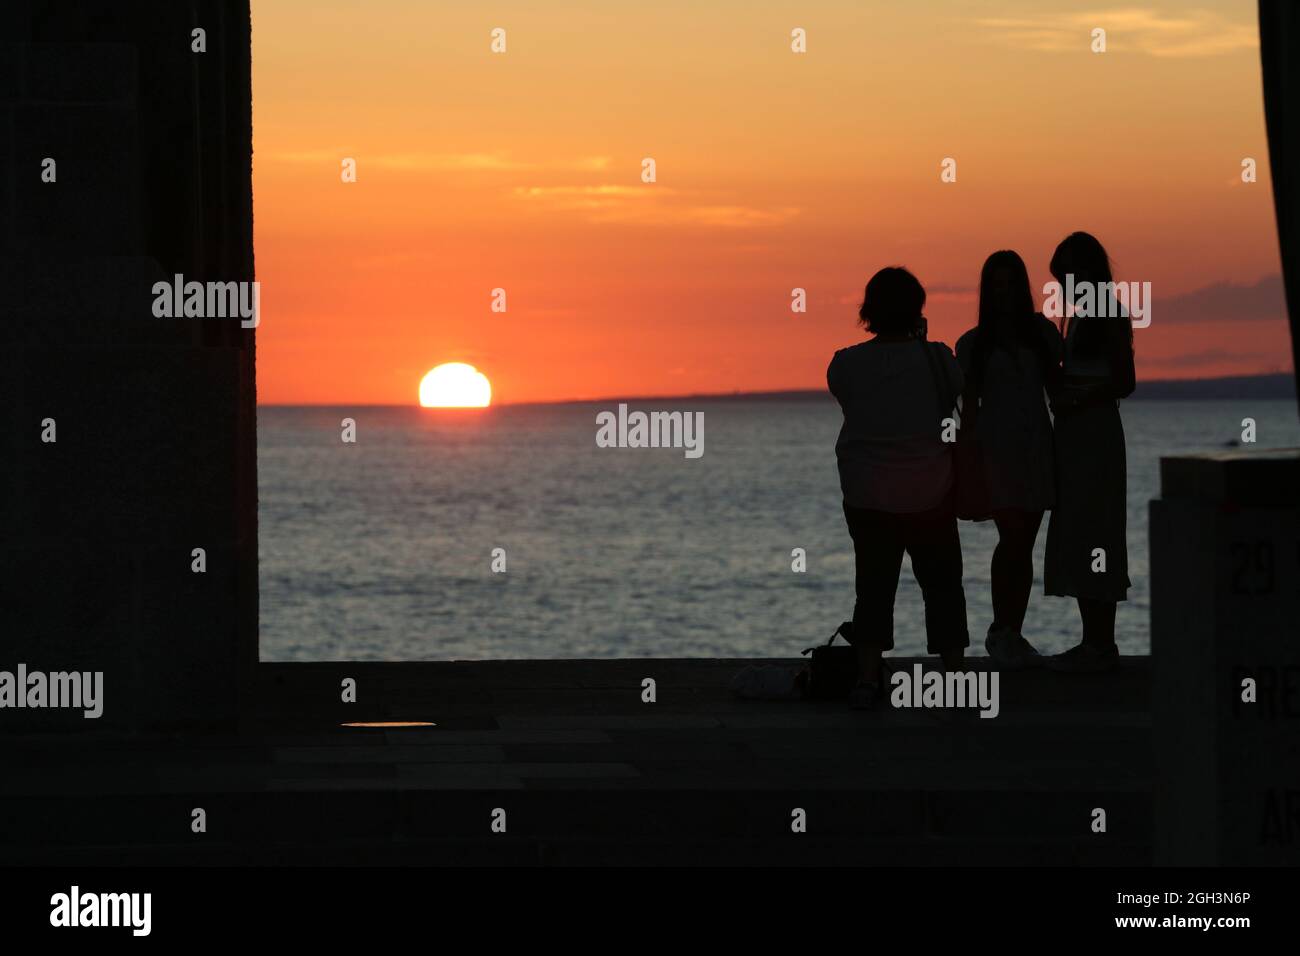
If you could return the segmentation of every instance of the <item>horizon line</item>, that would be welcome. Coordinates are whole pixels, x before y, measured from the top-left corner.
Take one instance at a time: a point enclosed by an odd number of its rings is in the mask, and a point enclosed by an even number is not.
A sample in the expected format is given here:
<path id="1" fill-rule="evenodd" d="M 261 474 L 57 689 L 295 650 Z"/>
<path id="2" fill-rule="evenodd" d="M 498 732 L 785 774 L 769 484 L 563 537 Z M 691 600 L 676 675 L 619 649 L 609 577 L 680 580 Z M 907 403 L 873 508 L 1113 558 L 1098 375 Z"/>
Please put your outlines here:
<path id="1" fill-rule="evenodd" d="M 645 402 L 671 400 L 675 401 L 741 399 L 745 398 L 768 399 L 781 397 L 824 398 L 834 400 L 827 388 L 792 388 L 747 391 L 609 396 L 589 398 L 571 398 L 525 401 L 506 401 L 485 406 L 491 408 L 551 405 Z M 1149 378 L 1137 380 L 1137 385 L 1207 384 L 1246 380 L 1259 380 L 1281 378 L 1294 379 L 1294 372 L 1277 371 L 1236 375 L 1192 378 Z M 327 402 L 257 402 L 258 407 L 321 407 L 368 407 L 383 408 L 422 407 L 417 402 L 361 402 L 336 400 Z M 1130 400 L 1142 400 L 1136 393 Z"/>

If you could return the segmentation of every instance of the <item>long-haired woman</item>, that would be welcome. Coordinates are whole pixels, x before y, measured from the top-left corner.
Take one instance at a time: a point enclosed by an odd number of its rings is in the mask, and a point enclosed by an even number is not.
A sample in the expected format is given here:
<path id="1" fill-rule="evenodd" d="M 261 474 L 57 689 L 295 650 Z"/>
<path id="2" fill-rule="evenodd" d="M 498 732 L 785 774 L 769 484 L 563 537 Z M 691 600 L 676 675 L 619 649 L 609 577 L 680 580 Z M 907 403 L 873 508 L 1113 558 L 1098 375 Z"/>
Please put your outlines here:
<path id="1" fill-rule="evenodd" d="M 1048 527 L 1045 563 L 1045 593 L 1076 598 L 1082 622 L 1082 643 L 1045 661 L 1052 669 L 1076 672 L 1111 671 L 1119 662 L 1114 630 L 1117 602 L 1126 599 L 1128 587 L 1126 528 L 1126 449 L 1119 402 L 1135 390 L 1135 376 L 1132 323 L 1123 304 L 1116 300 L 1110 260 L 1101 243 L 1089 233 L 1074 232 L 1057 245 L 1049 271 L 1066 291 L 1062 319 L 1063 377 L 1051 400 L 1055 416 L 1057 499 Z"/>
<path id="2" fill-rule="evenodd" d="M 978 432 L 981 464 L 988 493 L 987 503 L 999 535 L 990 570 L 993 619 L 985 641 L 986 651 L 1002 668 L 1015 669 L 1037 664 L 1040 655 L 1021 632 L 1034 580 L 1033 551 L 1044 513 L 1055 499 L 1052 426 L 1047 407 L 1047 388 L 1056 384 L 1061 356 L 1061 335 L 1054 324 L 1036 311 L 1027 270 L 1019 254 L 1005 249 L 988 256 L 981 273 L 977 325 L 958 340 L 955 353 L 967 379 L 961 417 Z"/>

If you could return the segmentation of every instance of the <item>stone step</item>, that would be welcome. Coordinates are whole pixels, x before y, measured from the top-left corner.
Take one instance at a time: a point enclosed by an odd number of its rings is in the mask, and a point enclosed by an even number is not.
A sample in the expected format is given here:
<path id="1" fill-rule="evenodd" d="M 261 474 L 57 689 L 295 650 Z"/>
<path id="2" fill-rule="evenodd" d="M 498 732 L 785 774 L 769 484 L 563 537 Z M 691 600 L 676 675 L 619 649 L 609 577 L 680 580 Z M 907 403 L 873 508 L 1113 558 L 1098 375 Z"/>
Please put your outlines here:
<path id="1" fill-rule="evenodd" d="M 0 847 L 0 864 L 15 866 L 227 866 L 256 865 L 343 866 L 524 866 L 553 865 L 621 866 L 633 865 L 780 866 L 828 865 L 896 867 L 937 866 L 1056 866 L 1150 867 L 1152 850 L 1147 843 L 1112 840 L 1041 840 L 1012 843 L 1005 840 L 893 841 L 884 838 L 867 841 L 792 835 L 779 840 L 725 839 L 640 840 L 546 839 L 494 837 L 454 840 L 404 840 L 401 844 L 366 841 L 342 841 L 326 845 L 306 843 L 253 846 L 208 843 L 32 848 Z"/>
<path id="2" fill-rule="evenodd" d="M 456 841 L 495 837 L 490 828 L 494 808 L 504 808 L 510 839 L 604 841 L 756 840 L 765 843 L 801 837 L 791 831 L 792 810 L 800 807 L 807 815 L 808 836 L 918 846 L 932 841 L 1034 843 L 1045 840 L 1069 843 L 1147 845 L 1152 821 L 1149 795 L 1130 792 L 1027 793 L 1013 790 L 983 794 L 959 791 L 826 793 L 811 790 L 765 793 L 673 790 L 591 794 L 572 780 L 564 791 L 438 790 L 317 790 L 285 793 L 133 794 L 93 798 L 59 796 L 1 797 L 0 847 L 11 849 L 36 846 L 277 845 L 307 843 L 330 846 L 351 841 Z M 207 833 L 191 834 L 191 812 L 197 806 L 207 813 Z M 1091 832 L 1093 807 L 1107 809 L 1106 833 Z"/>

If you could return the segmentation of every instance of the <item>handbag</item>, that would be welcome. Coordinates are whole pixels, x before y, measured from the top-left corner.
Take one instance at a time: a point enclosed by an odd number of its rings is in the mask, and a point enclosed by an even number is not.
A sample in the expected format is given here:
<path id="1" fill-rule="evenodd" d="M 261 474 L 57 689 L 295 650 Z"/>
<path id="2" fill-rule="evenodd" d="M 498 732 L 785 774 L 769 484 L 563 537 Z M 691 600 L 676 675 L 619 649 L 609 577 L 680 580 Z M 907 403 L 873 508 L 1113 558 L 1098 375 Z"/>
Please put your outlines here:
<path id="1" fill-rule="evenodd" d="M 805 649 L 802 654 L 810 658 L 804 673 L 804 684 L 803 693 L 806 698 L 824 700 L 848 697 L 857 682 L 859 674 L 859 663 L 856 649 L 852 645 L 852 621 L 844 621 L 832 634 L 826 643 Z M 834 644 L 836 637 L 842 636 L 847 643 L 843 646 Z"/>
<path id="2" fill-rule="evenodd" d="M 979 399 L 972 382 L 968 382 L 961 398 L 961 422 L 957 432 L 953 455 L 954 487 L 953 503 L 956 515 L 960 520 L 983 521 L 991 517 L 991 501 L 978 430 Z M 940 406 L 940 419 L 948 417 L 956 403 L 957 397 L 946 369 L 935 358 L 929 343 L 920 339 L 934 382 Z"/>

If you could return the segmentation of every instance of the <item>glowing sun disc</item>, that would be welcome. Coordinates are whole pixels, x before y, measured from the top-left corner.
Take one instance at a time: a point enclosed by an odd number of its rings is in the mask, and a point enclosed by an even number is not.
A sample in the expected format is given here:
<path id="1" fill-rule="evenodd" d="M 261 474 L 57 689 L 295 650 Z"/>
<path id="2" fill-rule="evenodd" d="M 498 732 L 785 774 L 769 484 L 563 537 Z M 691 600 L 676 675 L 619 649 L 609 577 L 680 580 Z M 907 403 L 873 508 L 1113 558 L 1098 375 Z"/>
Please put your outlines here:
<path id="1" fill-rule="evenodd" d="M 422 407 L 489 407 L 491 396 L 491 387 L 487 377 L 467 363 L 452 362 L 439 365 L 426 374 L 419 385 L 419 402 Z"/>

